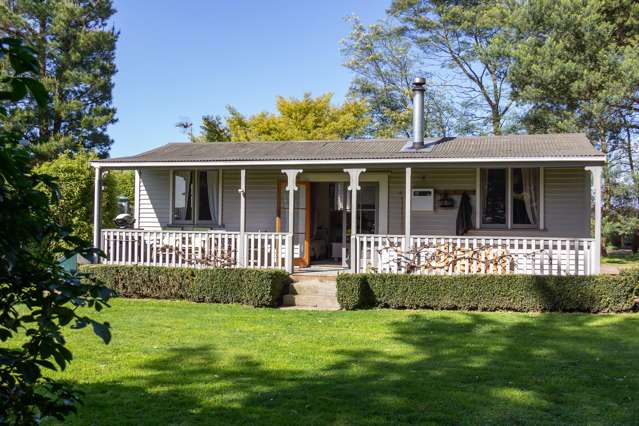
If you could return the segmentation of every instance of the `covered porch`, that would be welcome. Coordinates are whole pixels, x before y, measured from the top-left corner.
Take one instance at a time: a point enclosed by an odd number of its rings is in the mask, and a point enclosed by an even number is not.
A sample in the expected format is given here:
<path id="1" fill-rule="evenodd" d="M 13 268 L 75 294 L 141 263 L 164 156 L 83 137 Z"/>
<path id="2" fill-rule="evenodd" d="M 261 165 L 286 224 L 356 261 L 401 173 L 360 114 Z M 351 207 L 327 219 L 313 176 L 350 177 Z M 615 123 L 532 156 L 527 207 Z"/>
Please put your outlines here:
<path id="1" fill-rule="evenodd" d="M 432 162 L 427 164 L 358 162 L 347 166 L 296 163 L 289 166 L 257 164 L 250 168 L 216 164 L 168 165 L 131 164 L 95 162 L 94 244 L 105 252 L 104 263 L 203 268 L 212 267 L 278 268 L 292 272 L 329 264 L 333 269 L 356 272 L 389 272 L 423 274 L 471 274 L 476 273 L 566 275 L 598 274 L 601 219 L 601 166 L 575 163 L 492 162 L 483 164 Z M 135 226 L 131 229 L 100 229 L 100 193 L 102 174 L 113 168 L 135 170 Z M 535 169 L 535 183 L 528 191 L 535 194 L 534 212 L 518 199 L 512 187 L 523 172 L 514 170 Z M 471 206 L 471 224 L 463 235 L 456 235 L 455 224 L 464 195 Z M 594 233 L 590 234 L 590 219 L 592 210 L 594 214 Z M 503 185 L 502 193 L 494 185 Z M 562 189 L 571 186 L 565 196 Z M 570 208 L 576 199 L 581 203 Z"/>

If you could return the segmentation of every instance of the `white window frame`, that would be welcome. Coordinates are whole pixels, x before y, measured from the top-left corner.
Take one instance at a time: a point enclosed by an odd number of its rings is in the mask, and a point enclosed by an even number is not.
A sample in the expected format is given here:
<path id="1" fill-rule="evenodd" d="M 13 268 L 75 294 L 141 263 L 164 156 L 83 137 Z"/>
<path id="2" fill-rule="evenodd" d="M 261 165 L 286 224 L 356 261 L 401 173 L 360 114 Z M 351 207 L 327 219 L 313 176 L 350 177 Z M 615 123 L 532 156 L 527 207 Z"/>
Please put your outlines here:
<path id="1" fill-rule="evenodd" d="M 169 223 L 173 225 L 202 226 L 211 227 L 221 224 L 221 210 L 222 200 L 220 191 L 222 187 L 222 176 L 221 169 L 199 168 L 194 169 L 170 169 L 170 206 Z M 217 208 L 218 212 L 218 224 L 212 220 L 201 220 L 197 219 L 199 210 L 199 173 L 205 171 L 203 172 L 218 171 L 218 186 L 215 191 L 218 191 L 218 204 Z M 187 221 L 178 221 L 174 220 L 174 200 L 175 196 L 174 192 L 175 178 L 175 173 L 184 171 L 193 173 L 193 192 L 191 204 L 192 212 L 192 219 Z"/>
<path id="2" fill-rule="evenodd" d="M 544 176 L 544 167 L 526 166 L 518 167 L 485 167 L 476 169 L 476 213 L 477 229 L 534 229 L 545 230 L 544 200 L 545 195 L 544 186 L 545 179 Z M 539 171 L 539 196 L 540 200 L 539 207 L 539 215 L 538 224 L 533 225 L 517 224 L 512 224 L 512 206 L 513 202 L 512 185 L 512 168 L 537 168 Z M 495 169 L 507 169 L 506 180 L 506 224 L 483 224 L 482 199 L 481 174 L 483 170 L 493 170 Z"/>

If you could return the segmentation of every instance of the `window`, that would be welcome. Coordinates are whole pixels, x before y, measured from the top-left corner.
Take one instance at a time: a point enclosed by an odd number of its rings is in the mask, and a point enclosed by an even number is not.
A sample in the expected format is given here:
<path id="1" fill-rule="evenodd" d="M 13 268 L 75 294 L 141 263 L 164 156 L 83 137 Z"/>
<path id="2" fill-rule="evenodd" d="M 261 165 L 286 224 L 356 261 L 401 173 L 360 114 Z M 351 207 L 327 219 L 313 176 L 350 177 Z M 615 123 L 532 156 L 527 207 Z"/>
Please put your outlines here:
<path id="1" fill-rule="evenodd" d="M 377 184 L 363 183 L 359 192 L 357 202 L 357 212 L 358 218 L 357 223 L 357 234 L 374 234 L 376 230 L 377 200 L 378 199 L 377 188 Z"/>
<path id="2" fill-rule="evenodd" d="M 538 225 L 539 199 L 539 169 L 535 168 L 512 168 L 512 225 L 524 225 L 533 226 Z"/>
<path id="3" fill-rule="evenodd" d="M 481 175 L 481 180 L 482 186 L 481 191 L 483 195 L 482 200 L 482 225 L 506 225 L 507 196 L 506 186 L 507 188 L 507 169 L 483 169 Z"/>
<path id="4" fill-rule="evenodd" d="M 481 226 L 488 228 L 527 227 L 535 227 L 539 226 L 540 198 L 540 172 L 538 168 L 503 168 L 499 169 L 482 169 L 480 177 L 481 181 Z"/>
<path id="5" fill-rule="evenodd" d="M 181 170 L 173 172 L 173 198 L 172 215 L 173 223 L 180 224 L 218 224 L 218 170 L 211 170 L 205 171 Z"/>
<path id="6" fill-rule="evenodd" d="M 379 183 L 364 182 L 360 184 L 360 189 L 357 198 L 357 234 L 375 234 L 377 231 L 378 213 Z M 347 227 L 350 232 L 351 196 L 351 191 L 347 190 L 348 184 L 344 183 L 331 184 L 330 190 L 333 195 L 333 201 L 332 210 L 341 212 L 345 208 L 347 211 Z"/>
<path id="7" fill-rule="evenodd" d="M 193 191 L 193 171 L 177 171 L 173 173 L 174 181 L 173 185 L 174 191 L 173 198 L 174 202 L 173 215 L 173 219 L 175 223 L 192 222 L 192 211 L 193 199 L 192 195 Z"/>

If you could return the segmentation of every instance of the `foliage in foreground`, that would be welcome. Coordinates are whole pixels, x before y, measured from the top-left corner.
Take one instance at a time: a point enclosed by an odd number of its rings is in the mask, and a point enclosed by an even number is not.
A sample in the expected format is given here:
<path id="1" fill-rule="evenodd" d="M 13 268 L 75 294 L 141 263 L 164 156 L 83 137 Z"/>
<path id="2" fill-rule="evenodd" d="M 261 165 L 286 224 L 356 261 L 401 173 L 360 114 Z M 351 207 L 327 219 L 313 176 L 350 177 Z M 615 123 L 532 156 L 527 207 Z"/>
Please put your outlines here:
<path id="1" fill-rule="evenodd" d="M 619 275 L 575 276 L 486 275 L 438 276 L 395 274 L 340 274 L 337 279 L 337 294 L 340 305 L 345 309 L 353 309 L 370 307 L 450 309 L 493 311 L 498 310 L 523 311 L 606 312 L 622 312 L 632 309 L 639 282 L 639 270 L 628 270 Z"/>
<path id="2" fill-rule="evenodd" d="M 62 332 L 63 327 L 70 324 L 76 329 L 91 325 L 95 333 L 108 343 L 111 337 L 108 323 L 96 321 L 82 314 L 82 306 L 100 310 L 106 306 L 112 292 L 89 277 L 83 279 L 64 270 L 58 262 L 61 257 L 79 254 L 90 256 L 96 254 L 89 243 L 70 234 L 70 229 L 63 227 L 51 216 L 49 206 L 57 204 L 59 191 L 53 178 L 33 171 L 33 153 L 30 148 L 21 145 L 22 135 L 0 130 L 0 339 L 3 343 L 16 338 L 24 342 L 21 346 L 4 346 L 0 348 L 0 424 L 33 424 L 48 416 L 60 419 L 75 410 L 80 397 L 69 385 L 43 376 L 41 369 L 64 369 L 72 358 Z M 20 40 L 3 37 L 0 41 L 0 59 L 7 57 L 14 73 L 2 77 L 0 96 L 0 117 L 4 116 L 5 107 L 21 100 L 30 91 L 40 106 L 47 103 L 47 94 L 41 83 L 30 76 L 38 74 L 38 66 L 33 50 L 22 45 Z M 61 247 L 73 248 L 65 251 Z"/>
<path id="3" fill-rule="evenodd" d="M 88 265 L 83 268 L 84 271 L 90 272 L 122 296 L 137 298 L 174 299 L 213 303 L 236 303 L 258 307 L 267 306 L 277 306 L 282 297 L 287 280 L 288 274 L 279 270 L 263 270 L 236 268 L 206 268 L 202 269 L 128 265 Z"/>

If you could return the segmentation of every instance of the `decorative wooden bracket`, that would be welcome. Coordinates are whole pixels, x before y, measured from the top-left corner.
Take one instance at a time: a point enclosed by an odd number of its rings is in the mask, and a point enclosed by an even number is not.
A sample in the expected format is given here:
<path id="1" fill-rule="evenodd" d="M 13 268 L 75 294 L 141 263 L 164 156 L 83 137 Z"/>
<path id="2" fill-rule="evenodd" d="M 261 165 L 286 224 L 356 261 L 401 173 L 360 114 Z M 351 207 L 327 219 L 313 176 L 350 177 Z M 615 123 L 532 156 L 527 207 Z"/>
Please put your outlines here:
<path id="1" fill-rule="evenodd" d="M 297 191 L 298 188 L 296 184 L 296 180 L 297 174 L 301 173 L 304 171 L 301 169 L 283 169 L 282 172 L 283 173 L 287 175 L 287 186 L 285 189 L 288 191 Z"/>
<path id="2" fill-rule="evenodd" d="M 359 168 L 357 169 L 344 169 L 344 172 L 349 174 L 349 178 L 350 180 L 348 188 L 349 191 L 356 190 L 360 190 L 361 188 L 359 185 L 359 175 L 367 170 L 363 168 Z"/>

